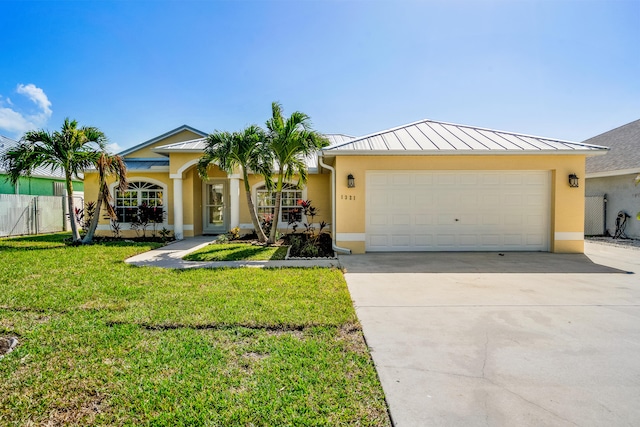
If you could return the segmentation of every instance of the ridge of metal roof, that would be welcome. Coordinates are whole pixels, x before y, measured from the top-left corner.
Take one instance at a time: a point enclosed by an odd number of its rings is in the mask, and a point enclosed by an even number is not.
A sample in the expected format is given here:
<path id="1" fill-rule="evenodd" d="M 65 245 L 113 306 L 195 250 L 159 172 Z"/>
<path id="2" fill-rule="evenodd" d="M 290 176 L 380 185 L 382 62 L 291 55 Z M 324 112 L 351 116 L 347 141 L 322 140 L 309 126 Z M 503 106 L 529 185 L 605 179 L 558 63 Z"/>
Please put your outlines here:
<path id="1" fill-rule="evenodd" d="M 407 154 L 430 154 L 443 151 L 450 153 L 471 151 L 475 153 L 487 151 L 492 153 L 505 152 L 537 152 L 544 151 L 555 152 L 568 150 L 573 152 L 588 151 L 592 154 L 599 151 L 606 152 L 607 147 L 525 134 L 431 120 L 424 119 L 418 121 L 359 137 L 343 143 L 324 148 L 322 153 L 339 151 L 343 153 L 349 149 L 363 153 L 377 151 L 389 153 L 398 151 Z M 407 146 L 413 146 L 418 148 L 413 150 Z M 403 135 L 403 131 L 408 135 Z M 356 148 L 356 144 L 361 146 Z"/>
<path id="2" fill-rule="evenodd" d="M 190 131 L 203 137 L 207 137 L 207 133 L 204 132 L 192 127 L 185 124 L 162 134 L 153 138 L 136 145 L 132 147 L 122 151 L 118 155 L 125 156 L 133 152 L 150 145 L 158 141 L 176 134 L 185 130 Z"/>

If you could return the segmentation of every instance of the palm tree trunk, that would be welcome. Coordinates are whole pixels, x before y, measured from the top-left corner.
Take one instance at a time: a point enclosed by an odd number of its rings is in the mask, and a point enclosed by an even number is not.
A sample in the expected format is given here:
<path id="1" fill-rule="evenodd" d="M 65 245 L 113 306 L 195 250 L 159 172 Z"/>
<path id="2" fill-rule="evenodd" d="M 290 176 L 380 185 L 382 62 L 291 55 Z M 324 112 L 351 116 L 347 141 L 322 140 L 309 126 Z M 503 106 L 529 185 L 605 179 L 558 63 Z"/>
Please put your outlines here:
<path id="1" fill-rule="evenodd" d="M 67 191 L 67 201 L 70 219 L 70 222 L 72 234 L 72 242 L 76 243 L 80 241 L 80 236 L 76 220 L 74 208 L 73 197 L 73 189 L 72 180 L 70 174 L 66 173 L 65 175 Z"/>
<path id="2" fill-rule="evenodd" d="M 280 173 L 278 179 L 276 194 L 276 198 L 273 217 L 272 221 L 272 225 L 269 239 L 267 243 L 270 244 L 274 244 L 276 239 L 278 224 L 280 215 L 282 192 L 282 173 Z"/>
<path id="3" fill-rule="evenodd" d="M 99 221 L 100 216 L 101 206 L 103 202 L 103 192 L 99 190 L 99 192 L 94 215 L 91 220 L 89 227 L 85 236 L 82 240 L 82 244 L 91 244 Z M 105 184 L 101 182 L 100 189 Z"/>
<path id="4" fill-rule="evenodd" d="M 267 238 L 261 225 L 259 221 L 251 195 L 251 190 L 249 184 L 247 171 L 243 169 L 243 173 L 245 189 L 246 197 L 249 210 L 252 222 L 258 238 L 259 242 L 263 243 L 267 242 Z"/>

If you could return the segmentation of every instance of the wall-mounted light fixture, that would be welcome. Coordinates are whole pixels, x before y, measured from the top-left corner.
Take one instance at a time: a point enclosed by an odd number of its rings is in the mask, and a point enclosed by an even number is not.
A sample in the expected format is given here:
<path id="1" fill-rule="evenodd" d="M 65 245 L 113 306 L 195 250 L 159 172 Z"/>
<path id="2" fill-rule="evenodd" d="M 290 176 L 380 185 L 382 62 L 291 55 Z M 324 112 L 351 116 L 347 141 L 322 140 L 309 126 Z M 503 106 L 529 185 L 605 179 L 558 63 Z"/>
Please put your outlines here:
<path id="1" fill-rule="evenodd" d="M 351 174 L 350 173 L 347 177 L 347 184 L 348 188 L 354 188 L 355 186 L 355 180 L 353 175 Z"/>
<path id="2" fill-rule="evenodd" d="M 579 179 L 575 173 L 573 173 L 568 176 L 569 186 L 573 188 L 578 188 L 579 186 Z"/>

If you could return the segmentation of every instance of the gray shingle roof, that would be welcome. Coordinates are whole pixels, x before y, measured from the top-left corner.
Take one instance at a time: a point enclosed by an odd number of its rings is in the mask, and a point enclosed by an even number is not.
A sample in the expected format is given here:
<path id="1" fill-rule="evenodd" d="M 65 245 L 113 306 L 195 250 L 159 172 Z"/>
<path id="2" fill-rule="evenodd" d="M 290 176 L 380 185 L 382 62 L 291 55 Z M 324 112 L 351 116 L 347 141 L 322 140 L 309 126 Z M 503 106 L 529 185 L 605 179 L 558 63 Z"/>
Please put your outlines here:
<path id="1" fill-rule="evenodd" d="M 605 151 L 606 147 L 595 146 L 586 144 L 495 130 L 428 120 L 423 120 L 395 128 L 356 138 L 341 144 L 331 146 L 323 150 L 325 154 L 330 155 L 340 152 L 342 154 L 376 152 L 383 154 L 467 154 L 471 152 L 475 154 L 489 153 L 494 154 L 515 154 L 583 152 L 594 154 Z"/>
<path id="2" fill-rule="evenodd" d="M 621 171 L 621 173 L 631 173 L 640 172 L 640 119 L 586 140 L 583 143 L 603 145 L 610 147 L 609 152 L 604 156 L 600 156 L 592 158 L 587 158 L 586 167 L 587 174 L 603 173 L 610 172 Z"/>
<path id="3" fill-rule="evenodd" d="M 36 177 L 58 179 L 65 179 L 64 174 L 61 170 L 57 169 L 53 170 L 49 168 L 43 167 L 38 167 L 32 172 L 31 176 Z M 17 146 L 19 142 L 10 138 L 0 135 L 0 157 L 4 155 L 7 151 Z M 2 164 L 0 162 L 0 173 L 5 172 Z M 82 176 L 79 178 L 82 179 Z"/>

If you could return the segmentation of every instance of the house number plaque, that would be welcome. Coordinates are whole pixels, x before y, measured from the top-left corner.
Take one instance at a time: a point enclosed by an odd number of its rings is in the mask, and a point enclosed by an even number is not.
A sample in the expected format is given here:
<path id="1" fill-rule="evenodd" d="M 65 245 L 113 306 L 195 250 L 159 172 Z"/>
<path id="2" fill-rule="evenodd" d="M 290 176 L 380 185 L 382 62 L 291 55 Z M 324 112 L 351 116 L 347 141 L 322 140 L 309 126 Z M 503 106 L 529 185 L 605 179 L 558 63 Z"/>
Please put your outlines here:
<path id="1" fill-rule="evenodd" d="M 356 200 L 356 196 L 352 195 L 347 195 L 343 194 L 342 196 L 341 194 L 341 200 Z"/>

